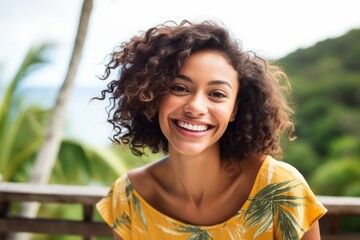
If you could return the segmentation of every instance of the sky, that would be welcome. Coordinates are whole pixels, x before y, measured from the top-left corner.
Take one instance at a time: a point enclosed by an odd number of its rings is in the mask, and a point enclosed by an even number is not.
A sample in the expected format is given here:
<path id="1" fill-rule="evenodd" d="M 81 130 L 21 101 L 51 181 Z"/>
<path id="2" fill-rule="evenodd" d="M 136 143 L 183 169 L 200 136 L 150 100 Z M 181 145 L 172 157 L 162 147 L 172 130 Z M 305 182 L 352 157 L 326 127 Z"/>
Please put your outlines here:
<path id="1" fill-rule="evenodd" d="M 76 80 L 77 85 L 94 86 L 99 84 L 99 80 L 94 76 L 103 74 L 104 59 L 115 46 L 146 29 L 169 20 L 179 21 L 186 19 L 193 21 L 199 21 L 208 19 L 223 22 L 242 43 L 245 50 L 251 50 L 268 59 L 274 59 L 282 57 L 299 48 L 305 48 L 313 45 L 317 42 L 328 38 L 337 37 L 354 28 L 360 28 L 360 0 L 303 0 L 299 1 L 289 0 L 223 0 L 219 1 L 207 0 L 184 0 L 180 1 L 158 0 L 94 0 L 94 7 L 92 13 L 83 56 Z M 13 75 L 26 51 L 30 46 L 44 42 L 53 42 L 56 47 L 49 53 L 50 64 L 35 73 L 27 80 L 27 84 L 34 86 L 59 86 L 64 79 L 72 49 L 82 4 L 82 0 L 0 0 L 0 88 Z"/>

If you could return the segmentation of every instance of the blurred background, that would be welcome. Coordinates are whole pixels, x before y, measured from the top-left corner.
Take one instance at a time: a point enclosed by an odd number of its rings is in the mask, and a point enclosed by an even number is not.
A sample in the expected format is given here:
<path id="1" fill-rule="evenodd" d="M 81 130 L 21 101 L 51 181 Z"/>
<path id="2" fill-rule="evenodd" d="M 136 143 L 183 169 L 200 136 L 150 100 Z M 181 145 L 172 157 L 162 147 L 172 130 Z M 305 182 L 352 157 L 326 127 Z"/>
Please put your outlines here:
<path id="1" fill-rule="evenodd" d="M 92 8 L 87 10 L 89 23 L 83 24 L 85 31 L 79 34 L 78 28 L 84 2 L 80 0 L 0 0 L 0 28 L 2 33 L 0 39 L 0 172 L 2 181 L 19 182 L 41 182 L 80 185 L 95 185 L 108 186 L 120 175 L 129 169 L 142 165 L 159 158 L 160 154 L 140 158 L 133 157 L 127 149 L 113 146 L 110 139 L 112 127 L 107 122 L 106 101 L 90 101 L 92 97 L 100 96 L 100 92 L 107 85 L 96 77 L 103 75 L 105 59 L 115 46 L 146 29 L 169 20 L 179 22 L 184 19 L 195 21 L 209 19 L 223 22 L 242 43 L 245 50 L 252 50 L 262 57 L 280 64 L 288 75 L 292 86 L 294 107 L 296 111 L 296 134 L 298 139 L 293 143 L 284 142 L 284 161 L 291 163 L 303 174 L 316 194 L 334 196 L 360 196 L 360 16 L 358 11 L 360 4 L 357 0 L 315 1 L 311 0 L 293 1 L 280 0 L 264 1 L 234 1 L 184 0 L 179 2 L 160 0 L 147 1 L 119 0 L 94 0 Z M 75 215 L 79 210 L 63 210 L 60 206 L 41 206 L 40 214 Z M 343 228 L 359 232 L 359 219 L 351 219 L 343 223 Z M 59 136 L 53 140 L 54 153 L 43 153 L 51 136 Z M 75 44 L 78 36 L 83 36 L 83 44 Z M 49 160 L 49 164 L 45 166 L 41 159 Z M 61 92 L 66 92 L 65 98 L 59 98 Z M 56 134 L 50 131 L 51 126 L 56 130 Z M 59 119 L 58 125 L 51 125 Z M 21 211 L 20 205 L 15 211 Z"/>

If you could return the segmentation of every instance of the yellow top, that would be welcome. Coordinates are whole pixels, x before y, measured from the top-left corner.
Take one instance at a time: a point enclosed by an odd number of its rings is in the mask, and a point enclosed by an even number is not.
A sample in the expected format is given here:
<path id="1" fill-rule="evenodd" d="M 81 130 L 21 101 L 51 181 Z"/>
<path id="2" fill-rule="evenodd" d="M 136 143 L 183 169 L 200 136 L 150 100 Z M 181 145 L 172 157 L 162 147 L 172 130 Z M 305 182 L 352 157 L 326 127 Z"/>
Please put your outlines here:
<path id="1" fill-rule="evenodd" d="M 268 156 L 262 165 L 259 171 L 249 197 L 237 214 L 225 222 L 211 226 L 198 226 L 185 223 L 167 216 L 155 209 L 145 201 L 133 187 L 126 175 L 118 179 L 111 188 L 107 196 L 97 203 L 97 209 L 107 224 L 120 236 L 125 240 L 131 239 L 140 240 L 150 239 L 155 240 L 193 240 L 197 239 L 201 240 L 216 239 L 225 240 L 246 239 L 267 240 L 276 239 L 291 240 L 300 239 L 313 223 L 326 213 L 324 206 L 318 201 L 301 174 L 293 167 L 286 163 L 274 159 Z"/>

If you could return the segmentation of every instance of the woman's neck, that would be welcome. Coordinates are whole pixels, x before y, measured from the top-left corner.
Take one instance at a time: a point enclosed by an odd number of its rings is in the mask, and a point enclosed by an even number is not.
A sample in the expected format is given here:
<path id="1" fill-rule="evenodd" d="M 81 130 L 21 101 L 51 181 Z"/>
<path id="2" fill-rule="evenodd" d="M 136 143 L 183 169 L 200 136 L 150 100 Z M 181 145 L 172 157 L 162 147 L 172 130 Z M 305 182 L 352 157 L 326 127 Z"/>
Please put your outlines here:
<path id="1" fill-rule="evenodd" d="M 174 191 L 179 195 L 191 202 L 194 206 L 198 206 L 206 199 L 216 196 L 226 189 L 233 182 L 234 176 L 225 171 L 224 167 L 221 160 L 219 151 L 210 151 L 194 156 L 179 154 L 169 149 L 169 157 L 167 161 L 167 177 Z"/>

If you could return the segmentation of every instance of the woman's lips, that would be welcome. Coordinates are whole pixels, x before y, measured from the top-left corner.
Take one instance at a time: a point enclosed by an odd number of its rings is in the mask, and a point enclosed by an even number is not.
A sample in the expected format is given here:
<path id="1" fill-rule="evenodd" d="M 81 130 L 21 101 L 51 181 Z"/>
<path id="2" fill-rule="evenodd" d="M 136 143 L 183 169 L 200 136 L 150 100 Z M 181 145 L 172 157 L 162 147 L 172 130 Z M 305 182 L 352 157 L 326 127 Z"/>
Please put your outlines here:
<path id="1" fill-rule="evenodd" d="M 208 124 L 191 123 L 180 120 L 173 120 L 174 123 L 179 127 L 186 130 L 197 132 L 203 132 L 208 130 L 213 127 L 212 126 Z"/>

